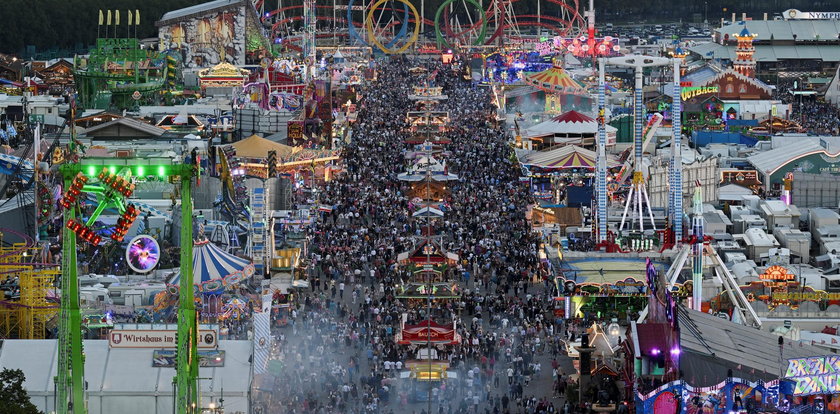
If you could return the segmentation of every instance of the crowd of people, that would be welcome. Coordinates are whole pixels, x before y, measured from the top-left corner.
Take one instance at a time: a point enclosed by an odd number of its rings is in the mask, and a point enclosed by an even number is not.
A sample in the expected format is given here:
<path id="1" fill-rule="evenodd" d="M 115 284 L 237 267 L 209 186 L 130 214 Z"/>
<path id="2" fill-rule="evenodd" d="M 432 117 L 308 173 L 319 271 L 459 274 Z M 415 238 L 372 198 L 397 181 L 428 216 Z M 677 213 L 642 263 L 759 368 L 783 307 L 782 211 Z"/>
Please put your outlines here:
<path id="1" fill-rule="evenodd" d="M 552 316 L 551 286 L 537 257 L 539 239 L 531 232 L 525 213 L 529 201 L 528 187 L 519 182 L 519 171 L 503 128 L 497 122 L 489 90 L 463 79 L 458 72 L 438 62 L 417 62 L 402 58 L 378 64 L 378 79 L 364 87 L 358 119 L 353 126 L 352 141 L 342 152 L 345 172 L 320 190 L 318 203 L 332 206 L 307 233 L 311 245 L 310 289 L 296 296 L 286 328 L 275 331 L 277 342 L 272 358 L 283 363 L 283 373 L 275 381 L 272 391 L 260 397 L 262 412 L 312 413 L 387 413 L 391 412 L 438 413 L 532 413 L 575 412 L 561 393 L 571 381 L 572 365 L 565 353 L 561 333 L 570 331 Z M 451 186 L 443 202 L 448 206 L 445 216 L 434 225 L 445 249 L 458 255 L 458 266 L 446 274 L 460 284 L 458 299 L 436 301 L 431 310 L 395 296 L 396 285 L 410 280 L 413 273 L 397 263 L 397 255 L 413 248 L 421 239 L 425 222 L 414 219 L 408 197 L 409 185 L 396 179 L 406 168 L 404 139 L 409 136 L 406 114 L 416 105 L 408 97 L 413 87 L 426 81 L 442 87 L 448 98 L 435 109 L 449 111 L 447 167 L 460 178 Z M 435 347 L 436 358 L 458 374 L 458 380 L 427 384 L 420 392 L 398 373 L 419 359 L 423 345 L 398 345 L 394 339 L 404 319 L 415 322 L 428 319 L 456 327 L 461 343 Z M 420 65 L 426 69 L 422 74 L 412 73 L 409 68 Z"/>
<path id="2" fill-rule="evenodd" d="M 832 135 L 840 133 L 840 111 L 833 105 L 821 99 L 814 96 L 794 95 L 794 90 L 805 90 L 804 86 L 800 88 L 801 80 L 787 79 L 783 79 L 778 82 L 774 91 L 773 98 L 792 104 L 793 113 L 790 115 L 790 119 L 798 123 L 809 132 L 820 134 L 830 134 Z M 796 89 L 794 86 L 794 81 L 798 82 Z"/>

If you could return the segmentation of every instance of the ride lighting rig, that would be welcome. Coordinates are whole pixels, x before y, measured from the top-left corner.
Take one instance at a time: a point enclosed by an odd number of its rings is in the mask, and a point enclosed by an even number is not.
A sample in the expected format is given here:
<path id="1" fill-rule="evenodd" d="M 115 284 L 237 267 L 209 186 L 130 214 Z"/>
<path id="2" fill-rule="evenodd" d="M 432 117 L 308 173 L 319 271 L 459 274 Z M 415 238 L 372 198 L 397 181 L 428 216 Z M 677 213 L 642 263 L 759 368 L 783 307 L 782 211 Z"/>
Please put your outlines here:
<path id="1" fill-rule="evenodd" d="M 141 212 L 136 206 L 127 205 L 125 197 L 133 191 L 132 176 L 139 180 L 168 182 L 180 186 L 181 217 L 190 217 L 192 213 L 192 179 L 196 178 L 197 170 L 195 164 L 181 164 L 164 157 L 110 158 L 86 157 L 75 163 L 65 163 L 58 168 L 66 188 L 71 188 L 80 171 L 86 177 L 97 177 L 97 172 L 107 168 L 102 177 L 102 181 L 91 186 L 83 182 L 73 200 L 68 199 L 69 208 L 64 211 L 63 218 L 65 222 L 62 233 L 62 272 L 60 289 L 61 295 L 58 334 L 58 346 L 55 383 L 55 410 L 57 414 L 85 414 L 87 410 L 87 388 L 85 378 L 85 357 L 82 339 L 82 318 L 79 298 L 77 233 L 67 225 L 71 220 L 76 221 L 78 212 L 74 205 L 88 193 L 95 194 L 99 203 L 95 212 L 85 224 L 89 226 L 106 206 L 115 204 L 124 220 L 120 222 L 121 228 L 129 229 L 132 222 Z M 174 411 L 180 414 L 195 414 L 199 406 L 199 361 L 197 349 L 198 331 L 192 278 L 185 277 L 180 279 L 177 318 L 176 372 L 173 382 L 175 396 Z M 182 275 L 193 275 L 192 220 L 183 220 L 180 229 L 180 271 Z M 110 183 L 105 184 L 106 176 Z"/>
<path id="2" fill-rule="evenodd" d="M 94 194 L 97 199 L 98 206 L 85 222 L 74 219 L 67 220 L 67 228 L 74 232 L 79 238 L 93 245 L 98 245 L 103 239 L 91 227 L 105 209 L 109 207 L 116 207 L 120 214 L 116 224 L 111 231 L 110 239 L 121 243 L 140 212 L 139 208 L 125 200 L 134 193 L 135 186 L 131 178 L 132 172 L 130 168 L 124 168 L 117 172 L 115 167 L 103 167 L 97 177 L 99 185 L 88 185 L 89 178 L 83 172 L 78 172 L 71 182 L 60 203 L 66 209 L 70 209 L 82 199 L 82 193 Z"/>

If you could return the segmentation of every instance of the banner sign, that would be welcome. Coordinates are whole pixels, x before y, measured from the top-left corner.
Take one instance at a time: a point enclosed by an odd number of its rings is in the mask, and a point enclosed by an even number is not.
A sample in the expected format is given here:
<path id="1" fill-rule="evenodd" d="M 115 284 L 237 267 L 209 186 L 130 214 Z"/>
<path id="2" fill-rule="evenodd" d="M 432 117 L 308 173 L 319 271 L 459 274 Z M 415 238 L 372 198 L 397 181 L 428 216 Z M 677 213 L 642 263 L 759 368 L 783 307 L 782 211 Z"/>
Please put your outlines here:
<path id="1" fill-rule="evenodd" d="M 438 343 L 442 342 L 447 343 L 453 342 L 455 338 L 455 334 L 454 330 L 439 330 L 434 328 L 430 329 L 426 328 L 415 331 L 403 330 L 402 338 L 402 342 L 419 342 L 430 341 L 434 343 Z"/>
<path id="2" fill-rule="evenodd" d="M 697 96 L 708 94 L 714 94 L 719 92 L 719 88 L 716 86 L 707 86 L 697 87 L 691 86 L 693 87 L 681 87 L 681 100 L 686 101 Z"/>
<path id="3" fill-rule="evenodd" d="M 109 348 L 176 348 L 176 330 L 113 330 L 108 334 Z M 198 348 L 216 348 L 219 344 L 216 330 L 200 330 L 198 337 Z"/>
<path id="4" fill-rule="evenodd" d="M 199 360 L 199 365 L 201 368 L 212 367 L 224 367 L 225 361 L 225 351 L 221 350 L 201 350 L 197 352 Z M 152 366 L 156 368 L 174 368 L 176 364 L 177 352 L 174 350 L 155 350 L 153 353 L 153 357 Z"/>
<path id="5" fill-rule="evenodd" d="M 787 20 L 835 20 L 840 19 L 840 12 L 803 12 L 796 9 L 789 9 L 782 13 L 783 18 Z"/>
<path id="6" fill-rule="evenodd" d="M 817 291 L 815 292 L 775 292 L 771 294 L 771 300 L 780 302 L 785 301 L 816 301 L 827 300 L 831 301 L 840 300 L 840 293 L 830 293 L 823 291 Z"/>
<path id="7" fill-rule="evenodd" d="M 802 396 L 818 394 L 836 394 L 840 393 L 840 356 L 836 355 L 789 359 L 785 378 L 795 381 L 793 396 Z"/>

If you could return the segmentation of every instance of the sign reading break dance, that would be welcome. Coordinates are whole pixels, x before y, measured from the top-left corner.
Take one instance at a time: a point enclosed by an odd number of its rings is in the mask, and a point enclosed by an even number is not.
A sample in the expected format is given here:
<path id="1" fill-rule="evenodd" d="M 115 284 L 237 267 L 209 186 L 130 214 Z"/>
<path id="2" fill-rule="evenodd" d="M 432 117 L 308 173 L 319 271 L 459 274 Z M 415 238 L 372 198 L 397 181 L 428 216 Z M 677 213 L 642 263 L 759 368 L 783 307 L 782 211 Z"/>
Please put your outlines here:
<path id="1" fill-rule="evenodd" d="M 790 359 L 785 377 L 795 382 L 793 395 L 800 396 L 819 394 L 835 394 L 840 393 L 840 356 L 836 355 L 825 356 Z"/>

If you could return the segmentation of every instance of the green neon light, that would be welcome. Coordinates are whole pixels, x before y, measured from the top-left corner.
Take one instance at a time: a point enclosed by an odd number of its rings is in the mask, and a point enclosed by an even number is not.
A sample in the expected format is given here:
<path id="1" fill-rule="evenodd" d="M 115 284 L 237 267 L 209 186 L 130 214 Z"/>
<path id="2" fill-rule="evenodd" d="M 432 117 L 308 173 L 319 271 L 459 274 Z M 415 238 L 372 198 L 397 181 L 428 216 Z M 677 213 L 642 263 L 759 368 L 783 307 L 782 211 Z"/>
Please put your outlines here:
<path id="1" fill-rule="evenodd" d="M 158 169 L 158 176 L 161 177 L 165 177 L 166 175 L 166 168 L 163 166 L 159 166 Z"/>
<path id="2" fill-rule="evenodd" d="M 145 170 L 144 166 L 140 165 L 141 166 L 137 166 L 137 176 L 139 176 L 141 177 L 145 175 Z"/>
<path id="3" fill-rule="evenodd" d="M 116 174 L 117 172 L 117 170 L 115 166 L 109 166 L 108 169 L 111 174 Z"/>
<path id="4" fill-rule="evenodd" d="M 91 165 L 92 166 L 88 166 L 87 171 L 88 176 L 92 177 L 96 175 L 96 171 L 95 166 Z"/>

